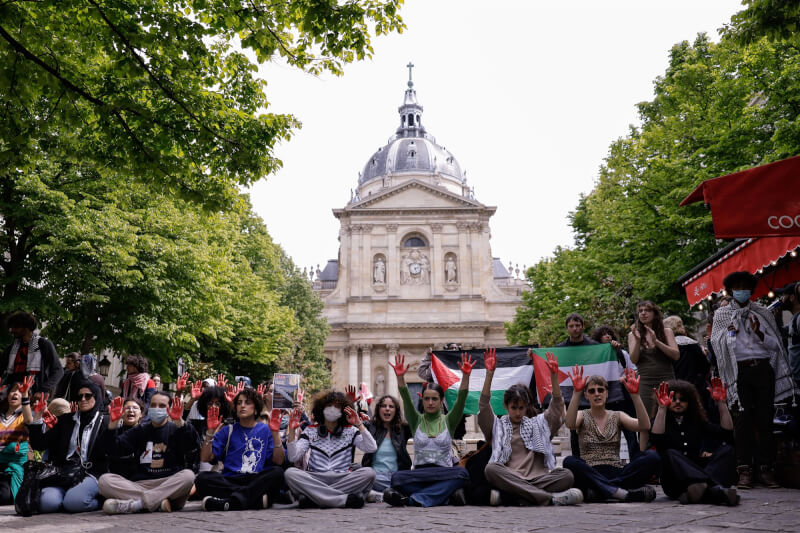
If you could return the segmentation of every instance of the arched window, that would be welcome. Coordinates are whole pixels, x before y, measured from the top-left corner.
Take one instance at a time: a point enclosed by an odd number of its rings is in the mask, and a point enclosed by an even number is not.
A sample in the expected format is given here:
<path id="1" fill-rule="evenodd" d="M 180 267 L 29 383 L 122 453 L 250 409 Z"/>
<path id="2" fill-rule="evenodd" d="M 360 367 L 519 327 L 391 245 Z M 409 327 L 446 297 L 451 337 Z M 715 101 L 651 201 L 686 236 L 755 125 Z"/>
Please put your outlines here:
<path id="1" fill-rule="evenodd" d="M 411 236 L 406 239 L 403 244 L 404 247 L 426 247 L 427 245 L 425 241 L 421 237 L 417 236 Z"/>

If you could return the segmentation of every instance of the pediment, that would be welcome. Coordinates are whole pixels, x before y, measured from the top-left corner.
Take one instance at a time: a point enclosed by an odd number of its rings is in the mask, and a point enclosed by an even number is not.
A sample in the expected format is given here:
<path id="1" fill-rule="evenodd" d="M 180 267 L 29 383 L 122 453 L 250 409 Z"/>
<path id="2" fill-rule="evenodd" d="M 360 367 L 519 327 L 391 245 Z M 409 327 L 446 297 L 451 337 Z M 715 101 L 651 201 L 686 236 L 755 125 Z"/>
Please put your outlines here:
<path id="1" fill-rule="evenodd" d="M 411 181 L 392 187 L 369 196 L 351 205 L 346 209 L 386 209 L 445 208 L 482 208 L 486 206 L 476 201 L 453 193 L 446 189 L 427 184 L 417 180 Z"/>

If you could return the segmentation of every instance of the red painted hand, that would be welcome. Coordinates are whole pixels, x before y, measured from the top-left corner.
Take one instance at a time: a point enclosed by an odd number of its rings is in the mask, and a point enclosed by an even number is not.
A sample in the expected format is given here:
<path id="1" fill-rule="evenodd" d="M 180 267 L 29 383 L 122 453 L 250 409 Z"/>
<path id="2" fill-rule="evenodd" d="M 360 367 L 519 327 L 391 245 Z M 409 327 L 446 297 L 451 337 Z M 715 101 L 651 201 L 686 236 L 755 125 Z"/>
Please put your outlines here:
<path id="1" fill-rule="evenodd" d="M 674 391 L 669 390 L 668 382 L 662 381 L 658 388 L 654 389 L 658 402 L 660 406 L 668 407 L 672 404 L 674 396 Z"/>
<path id="2" fill-rule="evenodd" d="M 23 378 L 22 384 L 20 384 L 18 389 L 21 395 L 25 397 L 30 389 L 34 383 L 34 376 L 30 375 L 32 376 L 27 376 Z"/>
<path id="3" fill-rule="evenodd" d="M 192 399 L 197 400 L 201 397 L 203 392 L 202 383 L 201 381 L 195 381 L 195 382 L 192 386 L 191 391 L 191 395 Z"/>
<path id="4" fill-rule="evenodd" d="M 301 417 L 301 410 L 296 409 L 291 412 L 289 420 L 289 428 L 293 430 L 297 429 L 300 425 Z"/>
<path id="5" fill-rule="evenodd" d="M 245 382 L 243 381 L 239 381 L 236 388 L 237 394 L 245 389 Z"/>
<path id="6" fill-rule="evenodd" d="M 256 387 L 256 391 L 258 395 L 262 397 L 266 394 L 267 388 L 266 384 L 260 384 Z"/>
<path id="7" fill-rule="evenodd" d="M 727 385 L 719 377 L 715 377 L 711 379 L 711 387 L 708 387 L 707 389 L 711 395 L 712 399 L 716 402 L 721 401 L 725 401 L 727 398 Z"/>
<path id="8" fill-rule="evenodd" d="M 73 413 L 77 412 L 78 410 L 78 406 L 77 402 L 71 402 L 70 405 L 70 412 Z"/>
<path id="9" fill-rule="evenodd" d="M 216 382 L 218 387 L 220 387 L 225 388 L 227 384 L 227 380 L 225 376 L 225 375 L 220 373 L 217 377 Z"/>
<path id="10" fill-rule="evenodd" d="M 45 409 L 42 416 L 42 419 L 45 425 L 50 429 L 51 429 L 57 424 L 58 420 L 52 413 Z"/>
<path id="11" fill-rule="evenodd" d="M 186 372 L 180 376 L 177 381 L 176 385 L 176 389 L 179 393 L 185 389 L 189 380 L 189 374 L 190 373 Z"/>
<path id="12" fill-rule="evenodd" d="M 639 382 L 640 378 L 637 374 L 637 372 L 629 368 L 626 368 L 624 374 L 620 379 L 623 383 L 630 394 L 638 394 L 639 390 Z"/>
<path id="13" fill-rule="evenodd" d="M 571 379 L 573 386 L 574 391 L 579 392 L 585 388 L 586 384 L 584 377 L 584 370 L 582 366 L 574 365 L 572 371 L 568 373 Z"/>
<path id="14" fill-rule="evenodd" d="M 121 419 L 123 413 L 124 399 L 121 397 L 114 398 L 109 406 L 109 413 L 111 422 L 115 422 Z"/>
<path id="15" fill-rule="evenodd" d="M 176 396 L 173 400 L 173 402 L 168 412 L 168 415 L 172 420 L 177 421 L 182 419 L 184 409 L 182 400 L 181 400 L 180 396 Z"/>
<path id="16" fill-rule="evenodd" d="M 280 431 L 280 427 L 282 418 L 282 414 L 280 409 L 273 409 L 270 416 L 269 422 L 269 426 L 272 431 Z"/>
<path id="17" fill-rule="evenodd" d="M 356 388 L 352 385 L 348 385 L 345 389 L 345 394 L 348 400 L 352 404 L 358 402 L 361 398 L 361 396 L 356 394 Z"/>
<path id="18" fill-rule="evenodd" d="M 367 422 L 365 421 L 369 421 L 369 415 L 363 412 L 362 411 L 359 415 L 362 421 Z"/>
<path id="19" fill-rule="evenodd" d="M 226 394 L 225 392 L 226 399 L 229 403 L 233 403 L 235 396 L 236 398 L 237 392 L 237 388 L 234 386 L 230 384 L 226 386 Z"/>
<path id="20" fill-rule="evenodd" d="M 551 374 L 558 375 L 559 367 L 558 361 L 556 356 L 551 352 L 546 352 L 546 363 L 549 370 Z"/>
<path id="21" fill-rule="evenodd" d="M 297 403 L 298 403 L 302 404 L 304 397 L 304 392 L 302 388 L 298 387 L 297 392 Z"/>
<path id="22" fill-rule="evenodd" d="M 404 375 L 408 371 L 408 366 L 405 362 L 405 356 L 401 354 L 397 354 L 395 357 L 395 364 L 389 363 L 389 364 L 394 370 L 395 374 L 399 377 Z"/>
<path id="23" fill-rule="evenodd" d="M 496 348 L 490 348 L 484 352 L 484 363 L 486 371 L 495 372 L 497 364 L 496 352 Z"/>
<path id="24" fill-rule="evenodd" d="M 215 432 L 221 426 L 222 418 L 219 412 L 219 407 L 215 405 L 212 405 L 208 407 L 206 419 L 207 425 L 207 430 L 211 432 Z"/>
<path id="25" fill-rule="evenodd" d="M 361 424 L 361 422 L 357 412 L 349 406 L 344 408 L 345 413 L 347 418 L 347 422 L 351 425 L 356 426 Z"/>
<path id="26" fill-rule="evenodd" d="M 462 371 L 463 375 L 468 376 L 471 372 L 475 363 L 469 355 L 465 351 L 461 356 L 461 361 L 458 365 L 460 370 Z"/>
<path id="27" fill-rule="evenodd" d="M 49 395 L 48 393 L 43 393 L 39 398 L 34 400 L 32 407 L 33 411 L 37 413 L 41 413 L 46 409 L 48 401 Z"/>

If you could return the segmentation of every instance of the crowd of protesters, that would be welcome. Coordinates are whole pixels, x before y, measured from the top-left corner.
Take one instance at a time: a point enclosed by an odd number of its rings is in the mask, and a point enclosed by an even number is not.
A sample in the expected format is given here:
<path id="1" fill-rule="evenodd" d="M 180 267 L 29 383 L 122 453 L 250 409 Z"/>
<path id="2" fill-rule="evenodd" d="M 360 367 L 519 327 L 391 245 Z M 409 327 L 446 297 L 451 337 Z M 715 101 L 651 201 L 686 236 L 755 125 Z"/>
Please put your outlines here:
<path id="1" fill-rule="evenodd" d="M 599 375 L 586 376 L 578 364 L 567 373 L 573 392 L 567 406 L 561 394 L 558 359 L 547 352 L 548 402 L 540 407 L 526 383 L 513 385 L 503 393 L 504 415 L 497 416 L 490 400 L 497 358 L 494 348 L 483 352 L 485 375 L 477 420 L 486 444 L 460 459 L 452 447 L 467 398 L 474 361 L 466 352 L 458 365 L 462 375 L 455 401 L 446 407 L 444 389 L 434 382 L 423 388 L 417 407 L 404 380 L 408 367 L 402 354 L 393 363 L 401 399 L 388 395 L 372 400 L 365 387 L 322 391 L 306 405 L 301 388 L 291 410 L 272 409 L 272 384 L 251 387 L 246 379 L 230 385 L 222 375 L 191 383 L 187 373 L 176 379 L 176 395 L 161 389 L 160 377 L 150 375 L 145 357 L 128 355 L 119 397 L 107 392 L 92 355 L 68 354 L 62 367 L 52 342 L 38 335 L 34 316 L 20 311 L 6 320 L 14 340 L 1 359 L 6 365 L 0 397 L 0 505 L 15 504 L 20 514 L 103 510 L 107 514 L 178 511 L 191 499 L 201 500 L 204 511 L 280 508 L 361 508 L 368 502 L 385 502 L 392 506 L 487 505 L 571 505 L 599 501 L 651 502 L 657 496 L 652 484 L 660 482 L 666 496 L 686 504 L 738 505 L 741 491 L 757 483 L 776 488 L 773 419 L 775 404 L 794 396 L 800 365 L 800 289 L 795 283 L 781 291 L 781 308 L 792 312 L 787 348 L 772 312 L 750 299 L 756 280 L 742 271 L 726 277 L 725 286 L 732 298 L 716 310 L 705 344 L 691 338 L 678 317 L 664 317 L 653 302 L 640 302 L 625 351 L 613 328 L 601 325 L 591 337 L 584 334 L 584 321 L 577 313 L 566 317 L 568 337 L 559 347 L 609 343 L 617 353 L 621 377 L 612 382 Z M 572 452 L 558 468 L 551 439 L 563 424 L 573 432 Z M 360 464 L 353 463 L 356 449 L 364 453 Z M 627 457 L 620 454 L 622 439 L 627 443 Z"/>

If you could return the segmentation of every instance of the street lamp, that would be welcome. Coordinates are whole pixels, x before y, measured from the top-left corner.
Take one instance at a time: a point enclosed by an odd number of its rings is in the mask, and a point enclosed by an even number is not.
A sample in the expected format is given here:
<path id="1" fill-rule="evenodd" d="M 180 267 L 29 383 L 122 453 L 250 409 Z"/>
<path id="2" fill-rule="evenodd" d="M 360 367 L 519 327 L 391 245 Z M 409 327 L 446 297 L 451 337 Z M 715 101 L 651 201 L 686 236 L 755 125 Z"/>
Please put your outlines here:
<path id="1" fill-rule="evenodd" d="M 112 364 L 104 354 L 103 359 L 98 362 L 97 368 L 100 375 L 104 377 L 104 378 L 108 376 L 108 373 Z"/>

